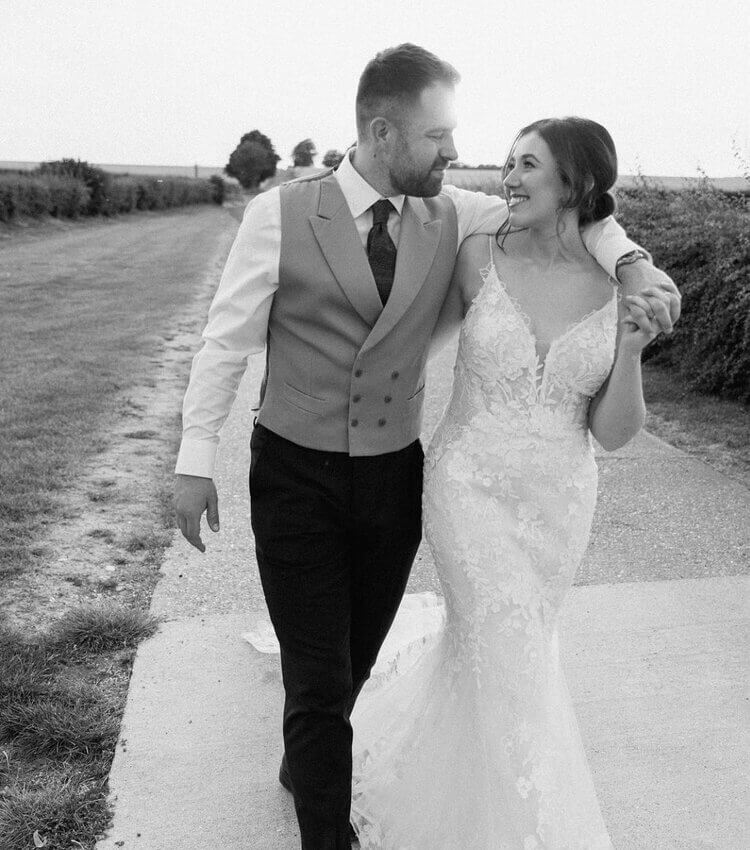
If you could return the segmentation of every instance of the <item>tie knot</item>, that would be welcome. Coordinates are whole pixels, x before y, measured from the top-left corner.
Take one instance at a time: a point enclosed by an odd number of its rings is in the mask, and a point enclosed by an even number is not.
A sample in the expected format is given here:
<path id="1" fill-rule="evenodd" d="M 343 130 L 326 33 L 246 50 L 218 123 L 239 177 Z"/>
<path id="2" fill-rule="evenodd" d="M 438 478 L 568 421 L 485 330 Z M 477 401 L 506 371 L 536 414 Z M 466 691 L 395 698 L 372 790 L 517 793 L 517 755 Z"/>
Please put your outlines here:
<path id="1" fill-rule="evenodd" d="M 392 203 L 386 199 L 382 199 L 372 204 L 373 216 L 373 225 L 383 224 L 386 225 L 390 214 L 395 209 Z"/>

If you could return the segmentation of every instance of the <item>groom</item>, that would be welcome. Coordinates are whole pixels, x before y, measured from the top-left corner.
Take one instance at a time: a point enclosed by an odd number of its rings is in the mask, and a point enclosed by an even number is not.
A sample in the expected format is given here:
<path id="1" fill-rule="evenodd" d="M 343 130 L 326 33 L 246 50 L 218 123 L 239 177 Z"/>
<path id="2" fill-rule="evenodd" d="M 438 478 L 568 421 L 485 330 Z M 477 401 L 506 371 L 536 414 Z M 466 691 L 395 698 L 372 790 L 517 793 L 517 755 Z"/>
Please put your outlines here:
<path id="1" fill-rule="evenodd" d="M 507 214 L 504 200 L 442 186 L 444 171 L 457 156 L 453 141 L 455 69 L 420 47 L 405 44 L 377 55 L 362 72 L 356 101 L 358 145 L 336 170 L 293 182 L 259 195 L 248 206 L 211 308 L 201 351 L 196 355 L 184 404 L 184 433 L 176 470 L 175 503 L 179 526 L 187 540 L 203 552 L 199 520 L 205 509 L 210 528 L 219 531 L 217 496 L 212 477 L 219 430 L 229 411 L 248 356 L 267 350 L 266 383 L 251 442 L 250 494 L 257 558 L 266 601 L 280 644 L 285 697 L 283 728 L 285 755 L 279 779 L 293 792 L 303 850 L 349 849 L 352 731 L 349 718 L 356 697 L 367 678 L 399 604 L 420 539 L 423 452 L 419 440 L 427 349 L 448 291 L 458 247 L 471 232 L 494 233 Z M 586 245 L 611 275 L 624 256 L 620 278 L 628 293 L 645 292 L 649 311 L 667 332 L 679 312 L 677 292 L 672 283 L 642 259 L 611 218 L 586 230 Z"/>

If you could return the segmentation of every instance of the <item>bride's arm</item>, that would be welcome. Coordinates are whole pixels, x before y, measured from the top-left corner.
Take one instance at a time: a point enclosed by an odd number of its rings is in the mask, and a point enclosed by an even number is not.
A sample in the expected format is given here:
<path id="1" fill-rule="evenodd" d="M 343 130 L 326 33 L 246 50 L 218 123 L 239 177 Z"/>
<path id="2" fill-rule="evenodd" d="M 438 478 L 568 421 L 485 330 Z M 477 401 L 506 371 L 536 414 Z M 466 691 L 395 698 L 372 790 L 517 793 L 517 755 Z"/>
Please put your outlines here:
<path id="1" fill-rule="evenodd" d="M 489 236 L 485 234 L 479 236 L 473 236 L 464 240 L 458 255 L 449 289 L 431 338 L 429 354 L 430 359 L 437 354 L 456 337 L 462 321 L 474 297 L 481 287 L 482 281 L 479 269 L 487 266 L 489 259 Z"/>
<path id="2" fill-rule="evenodd" d="M 642 391 L 641 368 L 641 351 L 659 332 L 658 323 L 652 319 L 650 329 L 644 332 L 621 301 L 615 361 L 610 375 L 591 403 L 588 415 L 588 421 L 591 432 L 604 449 L 613 451 L 629 442 L 644 426 L 646 410 Z"/>

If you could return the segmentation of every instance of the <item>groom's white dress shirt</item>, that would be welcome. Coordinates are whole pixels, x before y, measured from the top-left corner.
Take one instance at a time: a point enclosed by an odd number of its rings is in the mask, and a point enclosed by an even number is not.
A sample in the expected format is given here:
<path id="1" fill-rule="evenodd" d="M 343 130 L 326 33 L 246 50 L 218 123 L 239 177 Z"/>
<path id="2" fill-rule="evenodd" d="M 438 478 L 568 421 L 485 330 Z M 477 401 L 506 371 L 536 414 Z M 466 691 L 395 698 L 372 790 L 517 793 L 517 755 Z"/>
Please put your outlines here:
<path id="1" fill-rule="evenodd" d="M 209 312 L 208 322 L 203 334 L 204 345 L 194 358 L 189 385 L 183 402 L 183 435 L 175 472 L 211 478 L 213 474 L 220 429 L 229 413 L 249 355 L 263 353 L 266 344 L 268 321 L 274 294 L 278 288 L 281 239 L 281 216 L 280 193 L 278 186 L 257 196 L 247 207 Z M 507 208 L 504 199 L 445 185 L 441 191 L 450 198 L 456 211 L 458 234 L 456 251 L 466 237 L 474 233 L 493 233 L 503 220 Z M 353 218 L 364 249 L 372 223 L 372 205 L 383 197 L 360 176 L 347 155 L 334 173 Z M 583 237 L 587 248 L 613 278 L 617 259 L 634 247 L 613 219 L 586 230 Z M 400 195 L 389 198 L 398 214 L 389 216 L 388 230 L 395 245 L 399 245 L 401 214 L 407 197 Z"/>

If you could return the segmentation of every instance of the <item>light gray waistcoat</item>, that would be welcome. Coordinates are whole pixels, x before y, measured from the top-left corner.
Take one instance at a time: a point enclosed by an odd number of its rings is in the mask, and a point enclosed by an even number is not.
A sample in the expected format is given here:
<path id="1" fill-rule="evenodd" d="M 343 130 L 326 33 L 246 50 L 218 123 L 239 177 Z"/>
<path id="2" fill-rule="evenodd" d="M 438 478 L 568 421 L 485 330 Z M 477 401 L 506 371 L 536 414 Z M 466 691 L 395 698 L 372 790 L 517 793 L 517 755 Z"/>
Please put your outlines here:
<path id="1" fill-rule="evenodd" d="M 330 172 L 281 186 L 281 243 L 279 284 L 269 317 L 266 385 L 257 419 L 262 425 L 301 446 L 358 456 L 375 455 L 399 450 L 419 438 L 424 391 L 424 370 L 429 341 L 450 283 L 456 256 L 457 223 L 454 205 L 447 196 L 424 199 L 409 197 L 404 202 L 394 282 L 387 304 L 383 307 L 354 221 L 335 177 Z"/>

